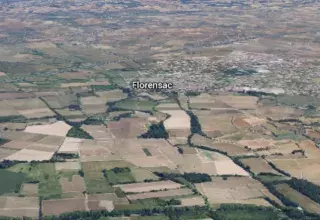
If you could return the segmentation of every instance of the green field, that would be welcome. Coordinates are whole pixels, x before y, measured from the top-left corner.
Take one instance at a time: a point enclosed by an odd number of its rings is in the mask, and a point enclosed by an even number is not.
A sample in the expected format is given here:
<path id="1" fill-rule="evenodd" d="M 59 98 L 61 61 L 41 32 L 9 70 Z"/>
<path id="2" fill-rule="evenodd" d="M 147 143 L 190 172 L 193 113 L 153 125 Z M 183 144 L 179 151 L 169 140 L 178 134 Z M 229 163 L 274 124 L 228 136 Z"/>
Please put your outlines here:
<path id="1" fill-rule="evenodd" d="M 25 174 L 21 173 L 17 173 L 9 171 L 2 169 L 0 169 L 0 195 L 2 195 L 6 193 L 18 192 L 23 182 L 26 181 L 27 176 Z"/>
<path id="2" fill-rule="evenodd" d="M 109 170 L 104 173 L 106 174 L 104 174 L 108 182 L 112 185 L 126 183 L 130 183 L 135 182 L 135 179 L 132 174 L 131 171 L 127 172 L 115 173 L 114 171 L 110 170 Z"/>
<path id="3" fill-rule="evenodd" d="M 39 182 L 39 193 L 38 191 L 39 196 L 41 196 L 45 199 L 54 198 L 58 198 L 60 197 L 62 193 L 61 186 L 59 180 L 59 176 L 56 172 L 54 165 L 54 163 L 49 163 L 29 164 L 25 164 L 21 163 L 14 166 L 9 169 L 10 170 L 17 173 L 22 173 L 26 175 L 30 180 L 37 182 Z"/>
<path id="4" fill-rule="evenodd" d="M 287 180 L 288 178 L 288 177 L 277 175 L 258 175 L 257 178 L 262 182 L 267 182 L 265 183 L 277 181 Z"/>
<path id="5" fill-rule="evenodd" d="M 124 100 L 118 101 L 115 105 L 115 107 L 126 110 L 136 110 L 149 111 L 153 111 L 153 109 L 156 105 L 157 103 L 153 101 L 141 100 L 126 99 Z"/>

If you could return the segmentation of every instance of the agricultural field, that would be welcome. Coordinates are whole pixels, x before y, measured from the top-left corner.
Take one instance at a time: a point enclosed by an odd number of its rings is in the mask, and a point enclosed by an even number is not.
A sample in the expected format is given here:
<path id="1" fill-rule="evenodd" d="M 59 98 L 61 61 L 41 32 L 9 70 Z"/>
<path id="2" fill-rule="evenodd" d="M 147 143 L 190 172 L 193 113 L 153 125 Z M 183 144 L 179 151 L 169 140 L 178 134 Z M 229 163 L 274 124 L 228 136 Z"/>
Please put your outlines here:
<path id="1" fill-rule="evenodd" d="M 218 177 L 214 177 L 211 182 L 202 183 L 196 184 L 197 188 L 202 195 L 207 195 L 209 202 L 214 205 L 228 203 L 236 203 L 253 204 L 265 206 L 272 206 L 264 199 L 265 195 L 262 190 L 266 190 L 262 184 L 257 181 L 252 179 L 248 177 L 230 177 L 224 178 Z"/>
<path id="2" fill-rule="evenodd" d="M 313 213 L 318 213 L 319 215 L 320 209 L 320 204 L 317 203 L 313 201 L 307 197 L 295 190 L 290 187 L 289 185 L 285 184 L 278 184 L 276 187 L 277 191 L 278 191 L 286 196 L 286 197 L 294 202 L 298 203 L 299 205 L 300 206 L 307 211 Z"/>

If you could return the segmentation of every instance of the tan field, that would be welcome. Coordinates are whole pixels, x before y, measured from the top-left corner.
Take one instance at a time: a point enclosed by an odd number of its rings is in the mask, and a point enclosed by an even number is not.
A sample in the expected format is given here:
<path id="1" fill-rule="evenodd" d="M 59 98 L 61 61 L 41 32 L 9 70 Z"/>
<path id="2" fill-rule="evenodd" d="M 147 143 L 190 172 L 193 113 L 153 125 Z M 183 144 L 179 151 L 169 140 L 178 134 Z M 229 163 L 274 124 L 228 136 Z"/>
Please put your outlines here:
<path id="1" fill-rule="evenodd" d="M 95 85 L 109 85 L 111 84 L 107 81 L 103 81 L 105 82 L 94 82 L 78 83 L 61 83 L 60 87 L 62 88 L 75 87 L 85 87 Z"/>
<path id="2" fill-rule="evenodd" d="M 47 107 L 40 99 L 36 98 L 31 98 L 29 99 L 23 99 L 5 100 L 0 102 L 0 105 L 3 106 L 9 106 L 13 108 L 18 111 L 28 110 L 41 109 L 47 109 Z"/>
<path id="3" fill-rule="evenodd" d="M 11 149 L 6 149 L 1 147 L 0 150 L 0 161 L 1 161 L 7 157 L 17 152 L 17 150 Z"/>
<path id="4" fill-rule="evenodd" d="M 261 190 L 265 189 L 262 184 L 248 177 L 228 177 L 227 180 L 224 180 L 220 177 L 214 177 L 211 182 L 196 184 L 197 189 L 199 190 L 201 194 L 208 196 L 208 199 L 211 204 L 234 203 L 242 203 L 248 200 L 252 200 L 251 203 L 256 200 L 251 199 L 258 199 L 265 196 L 264 195 Z M 261 204 L 261 201 L 257 200 L 258 203 Z M 270 206 L 270 203 L 264 204 Z"/>
<path id="5" fill-rule="evenodd" d="M 45 41 L 47 42 L 43 42 L 31 43 L 26 46 L 33 49 L 45 49 L 56 48 L 57 46 L 51 42 L 49 41 Z"/>
<path id="6" fill-rule="evenodd" d="M 190 197 L 178 199 L 181 201 L 181 205 L 179 206 L 204 206 L 205 204 L 205 203 L 202 197 L 200 196 L 193 196 L 195 197 Z"/>
<path id="7" fill-rule="evenodd" d="M 41 125 L 37 125 L 27 126 L 25 130 L 25 132 L 41 134 L 50 135 L 62 136 L 65 137 L 68 132 L 71 128 L 71 126 L 62 121 L 58 121 L 52 124 Z"/>
<path id="8" fill-rule="evenodd" d="M 117 101 L 123 99 L 127 97 L 127 94 L 123 93 L 123 91 L 121 90 L 115 89 L 117 90 L 104 91 L 100 92 L 96 92 L 97 95 L 107 102 Z"/>
<path id="9" fill-rule="evenodd" d="M 160 191 L 158 190 L 172 189 L 176 189 L 181 187 L 181 184 L 176 183 L 172 181 L 158 181 L 160 182 L 141 183 L 137 183 L 121 185 L 116 185 L 113 187 L 119 187 L 125 192 L 136 193 L 154 191 L 152 190 Z"/>
<path id="10" fill-rule="evenodd" d="M 85 202 L 84 196 L 80 198 L 61 199 L 51 200 L 44 200 L 42 204 L 42 208 L 44 216 L 45 215 L 59 215 L 63 213 L 77 211 L 86 211 Z"/>
<path id="11" fill-rule="evenodd" d="M 171 117 L 164 121 L 164 125 L 166 129 L 170 132 L 170 130 L 188 130 L 190 133 L 190 126 L 191 128 L 190 122 L 190 118 L 185 111 L 179 110 L 162 110 L 162 112 L 167 114 L 171 116 Z M 188 136 L 187 134 L 186 136 Z"/>
<path id="12" fill-rule="evenodd" d="M 59 149 L 58 152 L 61 153 L 78 153 L 79 151 L 79 147 L 80 145 L 83 141 L 83 139 L 76 138 L 66 137 L 63 143 Z"/>
<path id="13" fill-rule="evenodd" d="M 127 195 L 127 198 L 130 200 L 146 199 L 151 198 L 157 198 L 172 197 L 188 195 L 193 194 L 192 190 L 191 190 L 187 188 L 182 188 L 180 189 L 175 189 L 166 191 L 152 192 L 148 192 L 136 194 L 131 194 Z"/>
<path id="14" fill-rule="evenodd" d="M 100 97 L 93 96 L 89 96 L 87 97 L 81 97 L 81 103 L 84 105 L 102 105 L 100 104 L 104 105 L 106 104 L 105 100 Z"/>
<path id="15" fill-rule="evenodd" d="M 250 124 L 252 126 L 256 126 L 262 124 L 266 122 L 266 119 L 262 118 L 260 118 L 252 116 L 253 117 L 244 118 L 243 120 Z"/>
<path id="16" fill-rule="evenodd" d="M 253 150 L 269 148 L 275 148 L 275 141 L 271 139 L 256 139 L 252 140 L 241 140 L 237 142 L 237 143 L 241 145 L 246 146 L 249 148 Z"/>
<path id="17" fill-rule="evenodd" d="M 239 166 L 234 163 L 234 162 L 230 160 L 226 160 L 224 161 L 215 161 L 215 164 L 218 176 L 219 175 L 234 175 L 249 176 L 249 173 L 244 170 Z"/>
<path id="18" fill-rule="evenodd" d="M 297 160 L 295 159 L 272 159 L 271 162 L 278 168 L 287 172 L 291 175 L 297 178 L 302 178 L 312 182 L 315 184 L 320 185 L 320 173 L 319 166 L 320 168 L 320 163 L 318 158 L 312 159 L 305 158 L 301 158 Z M 312 172 L 309 171 L 312 170 Z"/>
<path id="19" fill-rule="evenodd" d="M 27 161 L 29 161 L 29 162 L 34 160 L 37 161 L 50 160 L 52 157 L 54 153 L 55 152 L 49 152 L 33 150 L 25 149 L 23 149 L 5 158 L 7 160 Z"/>
<path id="20" fill-rule="evenodd" d="M 229 155 L 232 156 L 248 154 L 249 152 L 249 151 L 242 147 L 238 145 L 232 144 L 231 143 L 215 142 L 215 141 L 199 135 L 194 135 L 191 140 L 193 144 L 200 146 L 204 146 L 210 148 L 214 150 L 217 150 L 225 152 Z"/>
<path id="21" fill-rule="evenodd" d="M 257 97 L 249 96 L 238 96 L 226 95 L 222 95 L 218 96 L 214 96 L 214 98 L 221 101 L 234 108 L 239 109 L 256 109 L 257 107 L 257 103 L 258 99 Z"/>
<path id="22" fill-rule="evenodd" d="M 5 73 L 0 71 L 0 76 L 6 76 L 6 74 Z"/>
<path id="23" fill-rule="evenodd" d="M 0 198 L 0 205 L 1 203 L 0 210 L 0 216 L 20 217 L 21 218 L 24 216 L 28 217 L 37 218 L 39 213 L 39 199 L 36 197 L 16 197 L 10 196 L 6 197 L 2 196 Z"/>
<path id="24" fill-rule="evenodd" d="M 280 174 L 271 167 L 266 161 L 261 158 L 245 158 L 247 159 L 242 159 L 241 162 L 246 165 L 250 167 L 250 170 L 256 174 L 261 173 L 272 173 L 280 175 Z"/>
<path id="25" fill-rule="evenodd" d="M 167 111 L 182 111 L 178 104 L 176 103 L 162 103 L 156 106 L 156 108 L 157 110 L 162 112 Z"/>
<path id="26" fill-rule="evenodd" d="M 70 182 L 68 178 L 61 178 L 60 181 L 61 186 L 64 193 L 75 192 L 84 192 L 85 190 L 85 183 L 83 177 L 82 177 L 78 175 L 73 175 L 71 180 Z"/>
<path id="27" fill-rule="evenodd" d="M 23 184 L 21 188 L 21 192 L 20 193 L 25 196 L 36 196 L 38 193 L 38 184 L 24 183 L 26 184 Z"/>
<path id="28" fill-rule="evenodd" d="M 55 168 L 57 171 L 70 170 L 76 170 L 76 171 L 81 169 L 81 166 L 79 162 L 59 162 L 55 163 Z"/>

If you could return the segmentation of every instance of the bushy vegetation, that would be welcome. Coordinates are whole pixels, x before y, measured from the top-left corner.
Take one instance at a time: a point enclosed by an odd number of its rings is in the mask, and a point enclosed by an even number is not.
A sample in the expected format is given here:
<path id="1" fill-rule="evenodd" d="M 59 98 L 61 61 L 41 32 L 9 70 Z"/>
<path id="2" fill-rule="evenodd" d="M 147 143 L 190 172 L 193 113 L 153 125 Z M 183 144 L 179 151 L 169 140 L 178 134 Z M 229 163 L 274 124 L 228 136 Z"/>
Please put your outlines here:
<path id="1" fill-rule="evenodd" d="M 99 125 L 103 124 L 103 120 L 101 118 L 93 117 L 89 117 L 83 121 L 83 124 L 88 125 Z"/>
<path id="2" fill-rule="evenodd" d="M 26 120 L 26 118 L 24 116 L 20 115 L 12 115 L 10 116 L 0 116 L 0 123 L 11 122 L 25 122 Z"/>
<path id="3" fill-rule="evenodd" d="M 78 127 L 73 127 L 68 131 L 67 136 L 68 137 L 80 138 L 87 139 L 93 139 L 93 137 L 85 131 L 82 129 Z"/>
<path id="4" fill-rule="evenodd" d="M 119 168 L 117 167 L 110 170 L 107 170 L 105 169 L 102 171 L 104 176 L 110 185 L 120 184 L 129 183 L 133 183 L 136 181 L 131 173 L 131 172 L 130 168 L 126 167 L 127 168 Z"/>
<path id="5" fill-rule="evenodd" d="M 147 148 L 143 148 L 143 150 L 147 157 L 148 156 L 152 156 L 152 155 L 148 149 Z"/>
<path id="6" fill-rule="evenodd" d="M 117 121 L 118 121 L 122 118 L 130 118 L 132 115 L 131 111 L 130 113 L 124 113 L 119 115 L 112 118 L 112 120 Z"/>
<path id="7" fill-rule="evenodd" d="M 120 167 L 116 167 L 112 169 L 111 169 L 114 173 L 118 174 L 119 173 L 131 172 L 131 169 L 128 167 L 122 167 L 124 168 Z"/>
<path id="8" fill-rule="evenodd" d="M 201 93 L 200 92 L 192 91 L 188 91 L 184 94 L 187 96 L 199 96 Z"/>
<path id="9" fill-rule="evenodd" d="M 272 208 L 268 207 L 250 205 L 232 204 L 222 204 L 220 208 L 216 211 L 211 212 L 210 218 L 211 217 L 216 220 L 258 220 L 256 219 L 263 220 L 270 220 L 281 219 L 280 217 L 281 213 Z M 283 213 L 282 216 L 283 218 Z"/>
<path id="10" fill-rule="evenodd" d="M 163 179 L 167 179 L 172 180 L 178 177 L 181 177 L 188 181 L 192 183 L 196 183 L 209 182 L 211 181 L 211 177 L 207 174 L 203 173 L 187 173 L 181 174 L 169 173 L 165 173 L 155 172 L 156 175 Z"/>
<path id="11" fill-rule="evenodd" d="M 282 174 L 289 177 L 292 176 L 290 174 L 276 167 L 272 162 L 268 162 L 268 163 L 273 169 Z"/>
<path id="12" fill-rule="evenodd" d="M 202 136 L 206 136 L 202 131 L 200 122 L 199 121 L 197 116 L 191 111 L 186 111 L 186 112 L 189 116 L 190 117 L 191 129 L 191 133 L 194 134 L 198 134 Z"/>
<path id="13" fill-rule="evenodd" d="M 320 203 L 320 187 L 306 180 L 302 179 L 293 178 L 285 182 L 287 183 L 294 189 L 298 191 L 308 197 L 315 201 L 315 202 Z"/>
<path id="14" fill-rule="evenodd" d="M 144 138 L 148 139 L 151 138 L 155 138 L 159 139 L 162 138 L 166 139 L 169 138 L 169 135 L 165 128 L 163 124 L 163 122 L 161 122 L 157 124 L 151 124 L 149 127 L 148 131 L 140 136 L 140 138 Z"/>
<path id="15" fill-rule="evenodd" d="M 94 220 L 98 219 L 102 217 L 108 217 L 127 216 L 134 215 L 149 216 L 161 214 L 165 215 L 169 217 L 169 219 L 180 219 L 181 216 L 191 216 L 195 219 L 207 218 L 208 208 L 206 207 L 197 207 L 199 206 L 191 207 L 164 207 L 158 206 L 160 207 L 146 208 L 126 209 L 114 210 L 109 212 L 105 210 L 99 211 L 92 211 L 88 212 L 80 211 L 69 213 L 65 213 L 58 216 L 46 216 L 42 219 L 47 220 L 58 220 L 79 219 Z"/>

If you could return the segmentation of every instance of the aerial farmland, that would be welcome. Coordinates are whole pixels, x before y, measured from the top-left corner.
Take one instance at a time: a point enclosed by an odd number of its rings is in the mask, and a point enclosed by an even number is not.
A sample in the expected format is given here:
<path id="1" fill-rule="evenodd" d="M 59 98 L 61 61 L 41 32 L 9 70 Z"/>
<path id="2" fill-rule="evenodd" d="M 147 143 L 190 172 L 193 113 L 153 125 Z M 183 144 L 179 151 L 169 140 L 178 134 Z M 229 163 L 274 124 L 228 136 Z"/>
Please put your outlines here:
<path id="1" fill-rule="evenodd" d="M 173 1 L 163 0 L 114 0 L 110 1 L 31 0 L 0 1 L 0 219 L 11 220 L 81 220 L 125 219 L 130 220 L 208 220 L 320 220 L 320 215 L 320 73 L 319 1 L 311 0 L 300 1 L 188 0 Z M 147 88 L 134 87 L 137 83 Z M 169 83 L 173 88 L 165 88 Z"/>

